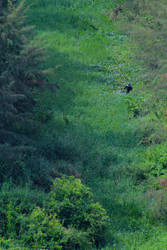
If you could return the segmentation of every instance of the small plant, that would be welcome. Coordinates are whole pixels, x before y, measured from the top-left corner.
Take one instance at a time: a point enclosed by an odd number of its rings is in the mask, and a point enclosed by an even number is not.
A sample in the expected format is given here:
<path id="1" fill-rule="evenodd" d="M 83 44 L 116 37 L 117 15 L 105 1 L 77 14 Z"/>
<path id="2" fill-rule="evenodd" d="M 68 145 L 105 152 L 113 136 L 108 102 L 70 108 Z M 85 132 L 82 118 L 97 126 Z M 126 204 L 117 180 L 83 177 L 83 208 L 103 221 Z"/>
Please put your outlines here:
<path id="1" fill-rule="evenodd" d="M 125 100 L 126 100 L 127 107 L 130 117 L 135 117 L 139 116 L 141 109 L 142 102 L 142 98 L 139 98 L 131 96 L 127 96 Z"/>
<path id="2" fill-rule="evenodd" d="M 152 176 L 157 177 L 161 176 L 163 179 L 166 175 L 167 177 L 167 159 L 166 144 L 162 144 L 154 146 L 153 146 L 147 149 L 147 150 L 145 154 L 143 165 L 143 171 L 146 173 L 147 177 L 151 177 Z"/>

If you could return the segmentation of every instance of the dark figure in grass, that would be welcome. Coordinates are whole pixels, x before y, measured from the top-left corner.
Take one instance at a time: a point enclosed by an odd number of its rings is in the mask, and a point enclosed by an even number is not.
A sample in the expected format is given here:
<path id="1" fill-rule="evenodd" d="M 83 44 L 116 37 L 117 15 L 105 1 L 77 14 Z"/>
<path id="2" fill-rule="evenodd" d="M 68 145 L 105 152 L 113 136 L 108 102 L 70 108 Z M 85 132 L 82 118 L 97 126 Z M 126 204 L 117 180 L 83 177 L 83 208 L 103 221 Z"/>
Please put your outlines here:
<path id="1" fill-rule="evenodd" d="M 129 84 L 125 86 L 124 90 L 126 90 L 126 94 L 127 94 L 131 91 L 132 91 L 133 88 L 131 84 L 129 82 Z"/>

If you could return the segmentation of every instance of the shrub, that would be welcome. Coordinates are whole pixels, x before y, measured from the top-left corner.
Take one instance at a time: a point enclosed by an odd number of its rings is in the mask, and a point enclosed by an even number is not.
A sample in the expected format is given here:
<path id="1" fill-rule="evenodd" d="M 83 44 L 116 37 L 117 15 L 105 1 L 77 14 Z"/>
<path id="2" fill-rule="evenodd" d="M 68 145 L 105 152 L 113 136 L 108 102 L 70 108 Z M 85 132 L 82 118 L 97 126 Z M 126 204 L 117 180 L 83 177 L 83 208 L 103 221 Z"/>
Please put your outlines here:
<path id="1" fill-rule="evenodd" d="M 141 97 L 139 98 L 131 96 L 127 96 L 125 99 L 126 103 L 130 118 L 135 117 L 137 117 L 140 113 L 141 109 L 141 105 L 142 101 L 143 101 Z"/>
<path id="2" fill-rule="evenodd" d="M 150 176 L 156 176 L 154 177 L 162 176 L 166 176 L 167 174 L 167 155 L 166 144 L 160 144 L 162 145 L 158 145 L 155 147 L 151 147 L 146 151 L 144 163 L 145 169 L 147 171 L 147 175 Z"/>
<path id="3" fill-rule="evenodd" d="M 0 224 L 2 225 L 0 229 L 0 236 L 4 238 L 1 242 L 2 246 L 9 243 L 6 239 L 14 239 L 19 242 L 23 246 L 38 249 L 90 249 L 96 246 L 101 246 L 105 245 L 107 241 L 108 225 L 109 220 L 104 209 L 102 208 L 100 204 L 93 201 L 93 196 L 89 189 L 82 184 L 80 180 L 73 177 L 64 177 L 55 179 L 51 193 L 44 196 L 42 192 L 36 193 L 38 192 L 23 188 L 14 188 L 9 184 L 4 184 L 0 193 Z"/>
<path id="4" fill-rule="evenodd" d="M 30 214 L 36 206 L 42 206 L 45 200 L 45 196 L 42 192 L 38 192 L 30 190 L 29 188 L 13 187 L 13 184 L 8 183 L 4 183 L 0 190 L 0 223 L 1 227 L 0 228 L 0 234 L 4 237 L 10 237 L 19 238 L 20 236 L 20 230 L 22 221 L 22 217 Z"/>
<path id="5" fill-rule="evenodd" d="M 25 221 L 27 225 L 26 227 L 22 226 L 22 239 L 25 244 L 33 248 L 41 248 L 58 249 L 62 249 L 62 248 L 58 243 L 63 237 L 63 232 L 64 234 L 63 228 L 59 221 L 57 220 L 55 214 L 53 217 L 52 215 L 48 216 L 45 212 L 45 211 L 38 207 L 32 211 L 32 212 L 30 216 Z"/>
<path id="6" fill-rule="evenodd" d="M 3 249 L 8 250 L 6 249 L 15 250 L 17 249 L 18 250 L 29 250 L 29 248 L 26 248 L 21 245 L 20 242 L 18 242 L 12 239 L 5 239 L 0 237 L 0 249 Z"/>
<path id="7" fill-rule="evenodd" d="M 89 238 L 87 233 L 79 231 L 73 228 L 68 228 L 68 229 L 62 226 L 62 225 L 57 217 L 56 213 L 48 214 L 47 214 L 45 210 L 38 207 L 33 210 L 33 211 L 26 221 L 26 226 L 22 228 L 23 233 L 22 236 L 22 241 L 27 245 L 31 247 L 36 249 L 40 248 L 49 249 L 88 249 L 90 246 Z"/>
<path id="8" fill-rule="evenodd" d="M 100 246 L 106 244 L 106 238 L 107 228 L 109 220 L 104 209 L 103 209 L 99 203 L 94 203 L 92 194 L 89 189 L 82 184 L 80 180 L 73 177 L 64 177 L 62 178 L 57 178 L 53 185 L 49 206 L 49 212 L 55 213 L 56 211 L 58 217 L 63 225 L 68 228 L 72 226 L 73 227 L 78 230 L 81 230 L 88 233 L 89 240 L 91 241 L 93 245 Z"/>

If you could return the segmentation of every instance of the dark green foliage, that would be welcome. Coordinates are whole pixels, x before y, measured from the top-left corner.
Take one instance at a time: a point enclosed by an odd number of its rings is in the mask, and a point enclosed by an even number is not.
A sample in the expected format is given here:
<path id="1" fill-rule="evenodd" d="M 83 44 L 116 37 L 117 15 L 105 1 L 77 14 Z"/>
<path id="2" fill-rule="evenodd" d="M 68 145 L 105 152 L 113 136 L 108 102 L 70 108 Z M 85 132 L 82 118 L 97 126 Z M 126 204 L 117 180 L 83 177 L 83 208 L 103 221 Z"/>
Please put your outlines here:
<path id="1" fill-rule="evenodd" d="M 25 15 L 24 0 L 16 7 L 9 0 L 8 10 L 5 10 L 0 18 L 0 108 L 1 106 L 0 117 L 1 122 L 0 127 L 0 146 L 1 150 L 0 157 L 1 165 L 6 165 L 8 169 L 7 172 L 1 171 L 1 180 L 10 176 L 17 179 L 18 174 L 16 169 L 19 161 L 23 161 L 26 154 L 32 154 L 35 150 L 32 138 L 39 128 L 40 124 L 32 119 L 33 105 L 34 107 L 35 101 L 33 95 L 33 88 L 42 86 L 44 83 L 44 75 L 39 65 L 40 65 L 43 55 L 43 51 L 31 42 L 32 27 L 26 26 Z"/>

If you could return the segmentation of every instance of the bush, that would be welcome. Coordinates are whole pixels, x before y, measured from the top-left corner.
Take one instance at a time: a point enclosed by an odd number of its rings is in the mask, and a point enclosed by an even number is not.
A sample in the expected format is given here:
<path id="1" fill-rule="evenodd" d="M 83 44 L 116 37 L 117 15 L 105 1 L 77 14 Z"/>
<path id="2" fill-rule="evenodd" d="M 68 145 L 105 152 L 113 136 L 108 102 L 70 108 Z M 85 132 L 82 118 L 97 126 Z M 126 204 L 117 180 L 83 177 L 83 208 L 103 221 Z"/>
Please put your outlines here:
<path id="1" fill-rule="evenodd" d="M 68 228 L 63 227 L 59 220 L 58 221 L 56 213 L 48 215 L 45 210 L 38 207 L 34 209 L 30 216 L 27 218 L 26 223 L 28 226 L 22 228 L 23 232 L 22 237 L 23 242 L 27 245 L 33 248 L 37 249 L 41 248 L 54 249 L 77 249 L 79 246 L 79 249 L 88 249 L 90 246 L 89 238 L 87 233 L 77 231 L 76 229 L 72 228 L 66 229 Z"/>
<path id="2" fill-rule="evenodd" d="M 28 188 L 17 187 L 13 187 L 13 184 L 8 183 L 4 183 L 0 190 L 0 226 L 1 224 L 0 230 L 0 234 L 4 237 L 10 237 L 19 238 L 20 236 L 20 230 L 22 221 L 22 217 L 30 214 L 36 206 L 43 206 L 44 201 L 46 196 L 41 192 L 33 191 Z"/>
<path id="3" fill-rule="evenodd" d="M 14 239 L 19 242 L 23 246 L 38 249 L 90 249 L 96 246 L 101 246 L 105 245 L 107 241 L 108 225 L 109 220 L 104 209 L 102 208 L 100 204 L 93 201 L 93 196 L 89 189 L 82 184 L 80 180 L 73 177 L 64 177 L 62 178 L 57 178 L 54 182 L 52 190 L 50 194 L 44 196 L 42 192 L 31 191 L 27 188 L 14 188 L 9 184 L 4 184 L 0 193 L 0 224 L 2 225 L 0 229 L 0 237 L 4 237 L 0 243 L 3 247 L 6 243 L 6 249 L 10 242 L 6 241 L 6 239 Z"/>
<path id="4" fill-rule="evenodd" d="M 53 185 L 49 206 L 49 212 L 55 213 L 56 211 L 58 217 L 63 225 L 68 228 L 72 226 L 73 227 L 78 230 L 81 230 L 87 233 L 89 238 L 93 245 L 100 246 L 106 244 L 106 238 L 107 228 L 109 220 L 104 209 L 103 209 L 99 203 L 93 203 L 93 196 L 89 189 L 82 184 L 80 180 L 73 177 L 64 177 L 62 178 L 57 178 Z"/>
<path id="5" fill-rule="evenodd" d="M 27 248 L 23 247 L 20 243 L 12 239 L 5 239 L 0 237 L 0 249 L 3 249 L 8 250 L 6 249 L 15 250 L 17 249 L 18 250 L 29 250 L 29 248 Z"/>
<path id="6" fill-rule="evenodd" d="M 144 168 L 147 173 L 148 176 L 153 176 L 157 177 L 159 176 L 163 176 L 163 177 L 167 175 L 167 155 L 166 144 L 162 144 L 154 147 L 151 147 L 146 151 L 144 163 Z"/>
<path id="7" fill-rule="evenodd" d="M 23 225 L 22 230 L 22 239 L 25 244 L 33 248 L 42 248 L 57 249 L 61 249 L 61 247 L 58 243 L 58 240 L 60 243 L 60 239 L 62 239 L 64 231 L 62 226 L 58 220 L 57 220 L 55 215 L 53 216 L 48 216 L 45 212 L 45 211 L 38 207 L 33 210 L 33 211 L 29 217 L 25 220 L 26 224 L 25 228 Z"/>
<path id="8" fill-rule="evenodd" d="M 127 96 L 125 99 L 126 103 L 130 118 L 136 117 L 140 114 L 141 110 L 141 106 L 142 102 L 143 101 L 141 97 L 139 97 Z"/>

